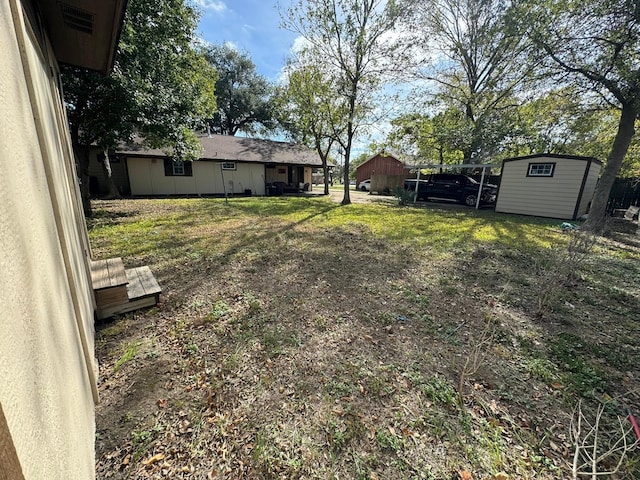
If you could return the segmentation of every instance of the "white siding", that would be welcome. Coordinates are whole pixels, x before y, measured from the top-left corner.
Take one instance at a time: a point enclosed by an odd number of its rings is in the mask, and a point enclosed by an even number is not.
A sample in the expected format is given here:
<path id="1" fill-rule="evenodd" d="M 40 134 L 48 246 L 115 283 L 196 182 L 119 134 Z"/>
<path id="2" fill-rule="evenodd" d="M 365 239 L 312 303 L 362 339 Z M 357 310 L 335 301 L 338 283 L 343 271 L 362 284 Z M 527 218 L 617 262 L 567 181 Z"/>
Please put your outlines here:
<path id="1" fill-rule="evenodd" d="M 578 159 L 546 157 L 537 157 L 508 161 L 504 162 L 499 192 L 496 204 L 496 212 L 523 214 L 563 219 L 569 219 L 573 217 L 585 170 L 588 161 Z M 553 177 L 527 177 L 529 163 L 555 163 Z"/>
<path id="2" fill-rule="evenodd" d="M 131 192 L 132 195 L 154 195 L 150 169 L 151 165 L 150 159 L 138 158 L 128 158 L 127 163 Z"/>
<path id="3" fill-rule="evenodd" d="M 225 193 L 230 194 L 243 194 L 245 190 L 251 190 L 252 195 L 265 195 L 264 166 L 260 164 L 236 162 L 236 170 L 221 170 L 221 163 L 209 161 L 195 161 L 192 165 L 192 176 L 165 176 L 163 159 L 128 157 L 127 162 L 132 195 L 175 195 L 210 194 L 221 195 Z"/>

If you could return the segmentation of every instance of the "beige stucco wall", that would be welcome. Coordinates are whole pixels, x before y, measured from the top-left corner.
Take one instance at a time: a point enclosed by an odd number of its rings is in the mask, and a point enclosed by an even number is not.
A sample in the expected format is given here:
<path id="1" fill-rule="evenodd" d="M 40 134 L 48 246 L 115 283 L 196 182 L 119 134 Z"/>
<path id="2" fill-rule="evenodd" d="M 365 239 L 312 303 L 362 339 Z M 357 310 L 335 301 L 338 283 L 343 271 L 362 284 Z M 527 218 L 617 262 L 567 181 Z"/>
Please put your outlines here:
<path id="1" fill-rule="evenodd" d="M 504 162 L 500 187 L 495 209 L 498 212 L 522 214 L 563 219 L 571 219 L 574 213 L 587 162 L 582 160 L 550 157 L 536 157 Z M 555 163 L 553 177 L 527 177 L 529 163 Z"/>
<path id="2" fill-rule="evenodd" d="M 16 0 L 0 0 L 0 101 L 3 113 L 0 123 L 0 242 L 0 300 L 2 307 L 0 316 L 0 401 L 25 479 L 90 479 L 94 477 L 94 421 L 95 365 L 93 361 L 93 300 L 87 265 L 89 250 L 84 221 L 78 210 L 79 199 L 65 120 L 56 83 L 56 66 L 48 46 L 41 49 L 27 31 L 20 2 Z"/>
<path id="3" fill-rule="evenodd" d="M 245 189 L 250 189 L 253 195 L 265 195 L 264 165 L 260 164 L 253 164 L 236 162 L 236 170 L 221 170 L 219 162 L 205 161 L 195 161 L 192 165 L 193 176 L 165 176 L 163 159 L 140 157 L 128 157 L 127 162 L 128 172 L 132 195 L 160 195 L 221 194 L 225 193 L 232 194 L 243 194 Z"/>

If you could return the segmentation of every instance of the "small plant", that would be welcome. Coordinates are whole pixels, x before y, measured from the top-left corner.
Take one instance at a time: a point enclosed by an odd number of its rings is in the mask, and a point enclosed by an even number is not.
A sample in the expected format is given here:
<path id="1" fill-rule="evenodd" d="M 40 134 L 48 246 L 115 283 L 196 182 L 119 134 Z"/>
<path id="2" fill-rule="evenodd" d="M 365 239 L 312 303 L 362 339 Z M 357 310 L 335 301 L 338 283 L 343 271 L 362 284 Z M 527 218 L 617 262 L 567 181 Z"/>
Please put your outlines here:
<path id="1" fill-rule="evenodd" d="M 125 344 L 124 351 L 120 357 L 116 362 L 114 366 L 114 372 L 116 372 L 120 369 L 122 365 L 131 360 L 136 356 L 140 342 L 131 342 L 133 343 Z"/>
<path id="2" fill-rule="evenodd" d="M 607 390 L 607 376 L 601 368 L 592 364 L 587 356 L 589 352 L 594 353 L 596 350 L 583 339 L 575 335 L 564 333 L 558 335 L 550 346 L 550 352 L 553 357 L 562 368 L 568 372 L 562 377 L 575 393 L 585 396 L 592 396 L 594 391 L 603 392 Z"/>
<path id="3" fill-rule="evenodd" d="M 549 384 L 557 380 L 558 378 L 558 374 L 556 365 L 546 359 L 540 358 L 533 358 L 524 362 L 524 369 L 533 377 L 539 379 Z"/>
<path id="4" fill-rule="evenodd" d="M 405 189 L 402 187 L 398 186 L 395 190 L 394 196 L 397 198 L 399 205 L 404 206 L 414 202 L 414 198 L 415 192 Z"/>
<path id="5" fill-rule="evenodd" d="M 592 234 L 577 230 L 568 232 L 569 239 L 565 247 L 556 246 L 546 250 L 545 255 L 535 258 L 534 268 L 538 273 L 538 283 L 537 308 L 536 313 L 540 316 L 552 309 L 560 298 L 566 287 L 578 279 L 578 271 L 588 260 L 596 243 L 596 237 Z"/>
<path id="6" fill-rule="evenodd" d="M 434 375 L 422 388 L 424 394 L 435 404 L 446 407 L 451 409 L 455 409 L 457 404 L 457 394 L 455 388 L 448 382 Z"/>
<path id="7" fill-rule="evenodd" d="M 197 344 L 193 342 L 191 342 L 185 346 L 185 351 L 190 355 L 195 355 L 199 352 L 199 348 Z"/>
<path id="8" fill-rule="evenodd" d="M 230 314 L 231 310 L 230 306 L 223 300 L 220 300 L 215 303 L 213 307 L 207 316 L 207 322 L 217 322 L 225 317 Z"/>
<path id="9" fill-rule="evenodd" d="M 607 476 L 612 476 L 619 472 L 624 464 L 629 452 L 635 449 L 639 443 L 637 438 L 635 438 L 632 424 L 624 418 L 617 415 L 615 421 L 608 421 L 604 416 L 607 409 L 607 404 L 599 404 L 594 415 L 585 412 L 583 405 L 580 401 L 575 409 L 571 424 L 570 434 L 574 450 L 572 462 L 572 479 L 585 478 L 597 479 Z"/>
<path id="10" fill-rule="evenodd" d="M 247 315 L 254 315 L 262 310 L 262 305 L 259 299 L 252 293 L 249 292 L 244 294 L 243 299 L 247 306 Z"/>
<path id="11" fill-rule="evenodd" d="M 396 452 L 401 450 L 403 446 L 403 442 L 402 438 L 397 435 L 394 431 L 390 430 L 381 430 L 376 431 L 375 437 L 377 442 L 381 449 L 386 450 L 390 450 Z"/>
<path id="12" fill-rule="evenodd" d="M 458 402 L 461 407 L 464 399 L 464 388 L 466 383 L 479 369 L 487 355 L 488 352 L 494 342 L 495 330 L 491 317 L 487 317 L 487 322 L 478 339 L 471 338 L 469 341 L 465 350 L 464 361 L 459 371 L 458 394 Z"/>

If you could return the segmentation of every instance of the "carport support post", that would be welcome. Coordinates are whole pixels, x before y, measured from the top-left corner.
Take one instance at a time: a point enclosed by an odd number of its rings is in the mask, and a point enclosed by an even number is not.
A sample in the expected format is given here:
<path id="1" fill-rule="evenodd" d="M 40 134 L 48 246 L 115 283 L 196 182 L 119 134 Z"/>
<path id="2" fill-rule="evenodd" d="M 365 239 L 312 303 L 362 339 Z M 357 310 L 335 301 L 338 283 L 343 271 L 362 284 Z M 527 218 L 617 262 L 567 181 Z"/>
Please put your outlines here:
<path id="1" fill-rule="evenodd" d="M 481 179 L 479 187 L 479 189 L 476 201 L 476 210 L 479 209 L 480 202 L 485 175 L 486 169 L 486 167 L 483 167 L 482 172 Z"/>
<path id="2" fill-rule="evenodd" d="M 418 194 L 419 185 L 420 175 L 420 170 L 418 167 L 417 174 L 416 185 L 414 191 L 414 196 L 413 203 L 415 204 L 417 200 Z"/>

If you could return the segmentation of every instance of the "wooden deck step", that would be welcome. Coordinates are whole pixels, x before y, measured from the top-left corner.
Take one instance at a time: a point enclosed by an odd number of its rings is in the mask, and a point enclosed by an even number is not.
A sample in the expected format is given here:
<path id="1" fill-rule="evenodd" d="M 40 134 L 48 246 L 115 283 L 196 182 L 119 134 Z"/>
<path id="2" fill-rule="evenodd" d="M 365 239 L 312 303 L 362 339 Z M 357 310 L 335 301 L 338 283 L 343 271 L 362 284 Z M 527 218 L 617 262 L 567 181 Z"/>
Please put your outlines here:
<path id="1" fill-rule="evenodd" d="M 91 274 L 94 293 L 98 310 L 119 305 L 128 301 L 127 290 L 127 279 L 123 262 L 121 258 L 111 258 L 111 259 L 91 261 Z"/>
<path id="2" fill-rule="evenodd" d="M 114 287 L 122 285 L 126 285 L 127 281 L 124 264 L 120 257 L 103 260 L 91 261 L 91 273 L 93 286 L 93 290 L 97 290 Z"/>
<path id="3" fill-rule="evenodd" d="M 161 289 L 148 266 L 144 266 L 126 270 L 127 286 L 126 284 L 127 299 L 116 305 L 109 305 L 98 309 L 98 317 L 102 319 L 146 307 L 152 306 L 157 304 L 161 293 Z"/>

